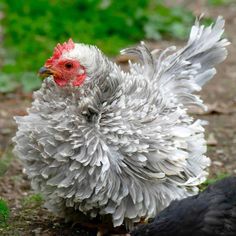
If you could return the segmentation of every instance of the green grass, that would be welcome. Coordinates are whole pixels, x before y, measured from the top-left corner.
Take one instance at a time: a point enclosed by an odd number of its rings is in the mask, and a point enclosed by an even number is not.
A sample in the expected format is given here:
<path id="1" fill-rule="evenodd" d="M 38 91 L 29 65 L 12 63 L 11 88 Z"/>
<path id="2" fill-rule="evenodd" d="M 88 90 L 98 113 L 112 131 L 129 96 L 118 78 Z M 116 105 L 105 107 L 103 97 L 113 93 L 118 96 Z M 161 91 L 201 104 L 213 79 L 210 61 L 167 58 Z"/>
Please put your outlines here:
<path id="1" fill-rule="evenodd" d="M 202 191 L 208 187 L 208 186 L 213 184 L 218 181 L 230 176 L 230 174 L 222 172 L 219 172 L 215 174 L 216 175 L 211 178 L 208 178 L 204 183 L 200 185 L 200 190 Z"/>
<path id="2" fill-rule="evenodd" d="M 0 199 L 0 227 L 3 227 L 7 225 L 7 221 L 8 221 L 10 214 L 10 210 L 7 203 L 4 199 Z"/>
<path id="3" fill-rule="evenodd" d="M 32 194 L 30 195 L 22 198 L 20 202 L 20 207 L 17 209 L 13 210 L 13 213 L 11 217 L 9 217 L 9 213 L 10 211 L 6 204 L 5 200 L 3 206 L 4 206 L 2 211 L 4 216 L 3 220 L 4 219 L 2 224 L 0 224 L 0 235 L 18 236 L 21 235 L 31 235 L 32 233 L 32 229 L 36 228 L 41 221 L 41 220 L 45 218 L 49 220 L 50 220 L 51 215 L 47 212 L 42 208 L 43 200 L 40 194 Z M 1 201 L 0 203 L 0 217 L 1 215 Z M 48 214 L 46 215 L 45 216 L 45 211 Z"/>
<path id="4" fill-rule="evenodd" d="M 217 6 L 229 4 L 234 2 L 234 0 L 208 0 L 208 4 L 210 5 Z"/>
<path id="5" fill-rule="evenodd" d="M 0 180 L 1 182 L 1 177 L 5 174 L 8 169 L 9 166 L 14 158 L 14 156 L 12 152 L 12 148 L 10 147 L 8 148 L 7 148 L 5 152 L 1 155 L 3 156 L 0 156 Z"/>
<path id="6" fill-rule="evenodd" d="M 33 194 L 31 195 L 26 197 L 22 199 L 22 205 L 24 208 L 28 208 L 32 209 L 33 208 L 37 208 L 41 206 L 43 202 L 43 199 L 41 195 L 39 194 Z"/>
<path id="7" fill-rule="evenodd" d="M 54 46 L 59 42 L 63 42 L 67 40 L 71 37 L 76 42 L 80 42 L 98 45 L 107 55 L 114 55 L 118 53 L 120 49 L 128 46 L 146 38 L 159 40 L 164 37 L 181 39 L 185 38 L 195 18 L 192 14 L 183 8 L 179 7 L 166 7 L 163 0 L 145 0 L 127 1 L 105 0 L 90 0 L 86 1 L 82 0 L 27 0 L 13 0 L 9 1 L 5 0 L 0 5 L 0 9 L 6 14 L 2 21 L 4 29 L 4 50 L 0 50 L 0 53 L 4 59 L 4 63 L 1 69 L 0 76 L 0 92 L 5 92 L 13 91 L 20 86 L 26 91 L 30 91 L 39 87 L 41 82 L 37 77 L 37 71 L 44 63 L 47 58 L 51 56 Z"/>

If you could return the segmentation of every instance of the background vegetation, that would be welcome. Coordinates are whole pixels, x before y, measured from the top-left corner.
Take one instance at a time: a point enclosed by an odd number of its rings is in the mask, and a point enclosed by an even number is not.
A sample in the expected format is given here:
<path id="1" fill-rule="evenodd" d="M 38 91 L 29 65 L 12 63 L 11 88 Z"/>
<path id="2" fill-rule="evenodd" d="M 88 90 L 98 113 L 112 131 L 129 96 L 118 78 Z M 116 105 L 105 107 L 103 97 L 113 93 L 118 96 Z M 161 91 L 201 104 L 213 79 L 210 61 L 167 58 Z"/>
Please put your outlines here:
<path id="1" fill-rule="evenodd" d="M 122 48 L 135 43 L 145 38 L 158 40 L 164 37 L 173 37 L 179 39 L 185 38 L 186 34 L 194 20 L 194 16 L 182 7 L 168 7 L 164 5 L 164 1 L 158 0 L 144 0 L 126 1 L 104 0 L 49 0 L 27 0 L 12 0 L 1 3 L 0 7 L 4 10 L 5 15 L 2 21 L 4 28 L 4 45 L 5 51 L 2 51 L 4 60 L 1 70 L 0 79 L 0 92 L 8 92 L 13 90 L 22 85 L 25 91 L 29 91 L 36 88 L 40 85 L 40 81 L 37 77 L 36 73 L 38 69 L 51 54 L 56 43 L 67 41 L 71 36 L 76 41 L 96 45 L 109 55 L 115 55 Z"/>
<path id="2" fill-rule="evenodd" d="M 10 210 L 6 201 L 5 200 L 0 198 L 0 227 L 5 226 L 7 221 L 9 218 Z"/>

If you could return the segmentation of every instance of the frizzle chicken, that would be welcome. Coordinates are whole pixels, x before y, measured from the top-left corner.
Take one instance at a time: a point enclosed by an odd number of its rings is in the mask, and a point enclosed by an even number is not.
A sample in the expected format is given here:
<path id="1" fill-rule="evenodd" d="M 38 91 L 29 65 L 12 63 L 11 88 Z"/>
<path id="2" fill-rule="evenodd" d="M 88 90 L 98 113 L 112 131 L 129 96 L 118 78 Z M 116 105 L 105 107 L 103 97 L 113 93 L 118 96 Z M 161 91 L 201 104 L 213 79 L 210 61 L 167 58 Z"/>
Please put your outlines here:
<path id="1" fill-rule="evenodd" d="M 210 186 L 205 190 L 199 194 L 185 199 L 173 201 L 170 205 L 157 215 L 153 222 L 146 225 L 141 225 L 131 233 L 131 236 L 208 236 L 232 236 L 236 235 L 236 177 L 228 177 Z"/>
<path id="2" fill-rule="evenodd" d="M 124 223 L 130 229 L 135 222 L 148 218 L 153 217 L 173 200 L 183 198 L 198 193 L 197 185 L 201 184 L 206 178 L 210 160 L 205 156 L 206 148 L 203 129 L 201 120 L 194 120 L 187 112 L 188 107 L 195 105 L 204 107 L 198 96 L 192 93 L 198 92 L 205 83 L 212 78 L 216 71 L 214 66 L 225 59 L 227 52 L 225 48 L 229 41 L 222 39 L 224 21 L 220 16 L 214 25 L 207 27 L 201 26 L 197 20 L 191 31 L 187 45 L 176 52 L 173 46 L 161 52 L 150 51 L 143 42 L 137 47 L 123 50 L 122 53 L 134 54 L 140 58 L 140 63 L 130 63 L 130 71 L 126 73 L 117 65 L 104 56 L 96 46 L 75 43 L 71 40 L 55 47 L 54 54 L 38 72 L 45 79 L 40 90 L 34 93 L 34 101 L 26 116 L 15 118 L 18 125 L 18 130 L 14 139 L 16 153 L 23 162 L 25 172 L 31 181 L 32 188 L 44 196 L 47 208 L 59 215 L 81 221 L 88 221 L 96 216 L 102 222 L 112 220 L 114 228 Z"/>

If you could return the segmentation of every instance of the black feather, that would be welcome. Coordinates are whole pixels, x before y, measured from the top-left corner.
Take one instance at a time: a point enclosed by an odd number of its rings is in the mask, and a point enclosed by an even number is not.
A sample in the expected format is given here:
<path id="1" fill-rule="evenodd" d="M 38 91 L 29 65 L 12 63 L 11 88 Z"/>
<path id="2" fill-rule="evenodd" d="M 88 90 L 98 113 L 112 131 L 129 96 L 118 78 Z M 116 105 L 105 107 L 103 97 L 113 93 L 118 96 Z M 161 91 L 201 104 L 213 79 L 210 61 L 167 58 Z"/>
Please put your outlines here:
<path id="1" fill-rule="evenodd" d="M 232 236 L 236 235 L 236 177 L 228 177 L 210 186 L 205 190 L 197 195 L 178 201 L 174 201 L 165 209 L 157 215 L 155 219 L 151 223 L 137 227 L 131 234 L 131 236 Z"/>

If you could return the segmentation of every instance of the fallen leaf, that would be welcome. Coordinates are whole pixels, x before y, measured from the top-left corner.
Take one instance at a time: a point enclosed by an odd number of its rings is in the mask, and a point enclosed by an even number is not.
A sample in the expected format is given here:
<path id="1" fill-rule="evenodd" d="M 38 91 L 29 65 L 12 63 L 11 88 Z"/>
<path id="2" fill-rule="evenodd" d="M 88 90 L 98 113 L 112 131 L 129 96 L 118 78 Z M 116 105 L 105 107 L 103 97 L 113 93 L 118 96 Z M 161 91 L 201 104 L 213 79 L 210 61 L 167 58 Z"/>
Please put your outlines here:
<path id="1" fill-rule="evenodd" d="M 222 103 L 216 102 L 212 104 L 205 104 L 207 108 L 207 110 L 203 110 L 202 108 L 196 107 L 191 107 L 189 111 L 191 114 L 202 115 L 220 114 L 231 114 L 235 112 L 236 112 L 236 108 L 235 104 L 231 102 L 226 104 L 227 103 Z"/>
<path id="2" fill-rule="evenodd" d="M 218 142 L 214 134 L 215 133 L 210 133 L 207 139 L 207 145 L 211 146 L 215 146 L 219 143 Z"/>
<path id="3" fill-rule="evenodd" d="M 223 166 L 223 163 L 219 161 L 213 161 L 212 163 L 217 166 Z"/>

